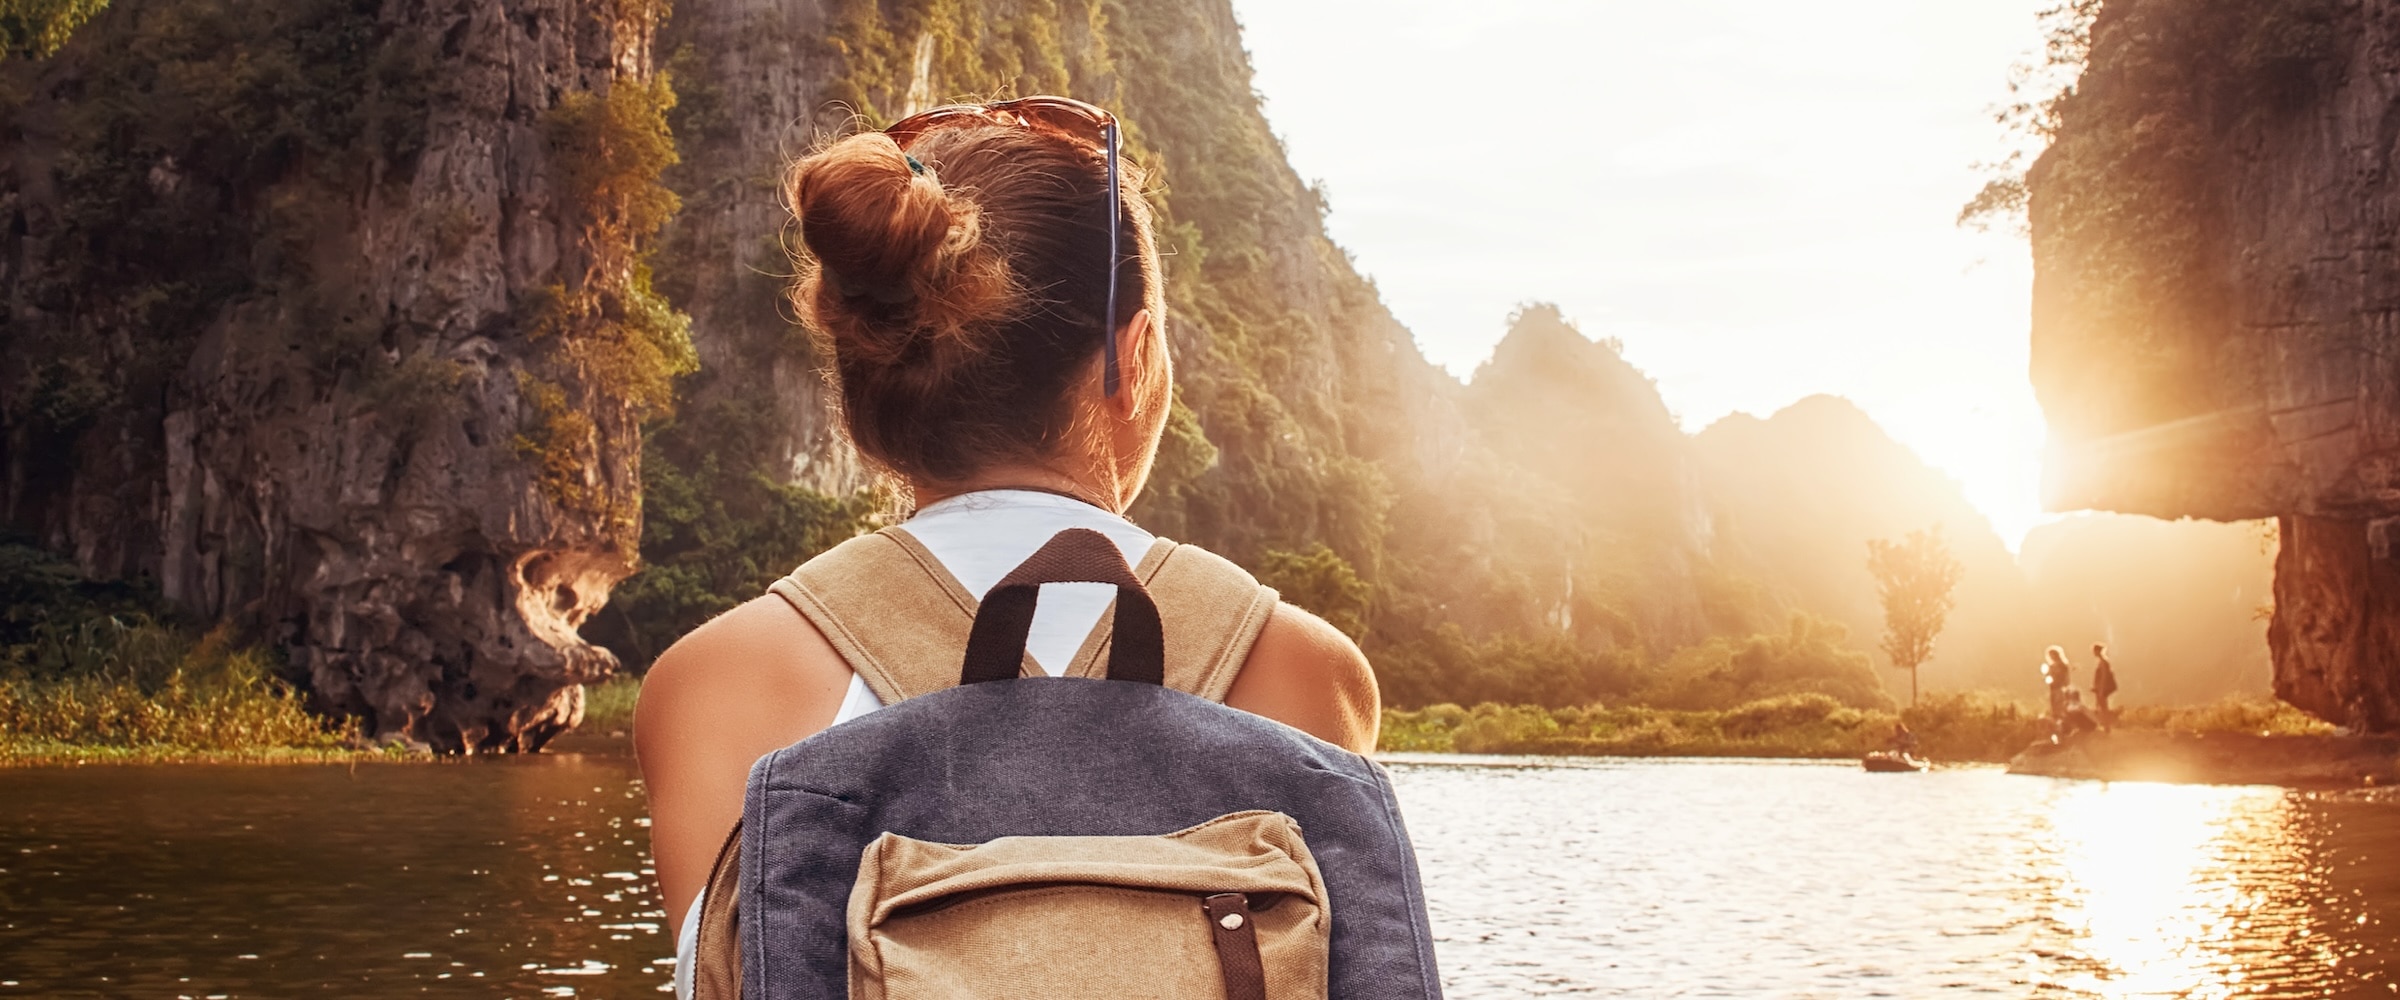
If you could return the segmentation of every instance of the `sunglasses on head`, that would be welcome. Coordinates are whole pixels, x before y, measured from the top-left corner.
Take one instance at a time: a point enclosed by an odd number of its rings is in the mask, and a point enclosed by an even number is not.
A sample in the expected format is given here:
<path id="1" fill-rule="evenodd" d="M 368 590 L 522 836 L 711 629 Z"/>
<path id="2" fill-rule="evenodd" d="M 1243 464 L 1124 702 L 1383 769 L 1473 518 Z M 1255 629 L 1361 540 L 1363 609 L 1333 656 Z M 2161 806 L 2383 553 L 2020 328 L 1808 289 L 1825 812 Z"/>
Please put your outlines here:
<path id="1" fill-rule="evenodd" d="M 1121 211 L 1119 184 L 1120 130 L 1114 115 L 1089 103 L 1057 96 L 1037 96 L 985 104 L 963 104 L 942 106 L 906 117 L 882 130 L 904 151 L 923 133 L 944 127 L 992 124 L 1056 132 L 1091 144 L 1105 152 L 1107 168 L 1108 268 L 1106 302 L 1102 318 L 1104 341 L 1104 395 L 1114 398 L 1120 388 L 1116 323 L 1118 274 L 1121 252 L 1119 243 Z"/>

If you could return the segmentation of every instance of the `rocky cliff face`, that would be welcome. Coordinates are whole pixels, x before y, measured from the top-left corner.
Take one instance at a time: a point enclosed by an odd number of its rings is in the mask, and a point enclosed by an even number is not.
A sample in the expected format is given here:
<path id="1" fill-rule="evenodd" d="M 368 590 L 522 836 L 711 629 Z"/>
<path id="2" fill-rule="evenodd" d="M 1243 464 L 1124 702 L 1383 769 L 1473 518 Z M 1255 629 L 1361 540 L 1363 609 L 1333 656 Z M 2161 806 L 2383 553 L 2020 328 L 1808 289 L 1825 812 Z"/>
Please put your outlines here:
<path id="1" fill-rule="evenodd" d="M 779 479 L 823 494 L 845 495 L 870 486 L 868 473 L 844 441 L 833 417 L 833 400 L 819 371 L 823 366 L 783 305 L 784 285 L 792 267 L 785 238 L 792 236 L 779 185 L 784 168 L 821 135 L 837 133 L 847 114 L 830 96 L 837 67 L 825 3 L 786 0 L 682 0 L 659 46 L 679 94 L 677 137 L 684 161 L 669 178 L 685 203 L 664 239 L 662 292 L 690 313 L 702 370 L 686 391 L 687 411 L 733 406 L 759 415 L 765 454 L 750 456 Z"/>
<path id="2" fill-rule="evenodd" d="M 2322 717 L 2371 730 L 2400 730 L 2400 584 L 2393 543 L 2400 520 L 2400 160 L 2400 8 L 2351 0 L 2110 0 L 2092 27 L 2090 63 L 2075 93 L 2060 105 L 2057 140 L 2029 177 L 2036 268 L 2033 375 L 2060 447 L 2050 483 L 2051 505 L 2227 519 L 2282 518 L 2272 629 L 2277 694 Z"/>
<path id="3" fill-rule="evenodd" d="M 648 293 L 637 247 L 661 206 L 642 177 L 658 168 L 651 4 L 632 0 L 120 0 L 53 59 L 7 65 L 0 165 L 6 402 L 0 413 L 4 520 L 104 578 L 146 578 L 195 615 L 247 622 L 284 647 L 321 708 L 363 718 L 367 730 L 456 750 L 534 749 L 581 718 L 581 688 L 616 666 L 576 630 L 631 568 L 638 529 L 638 418 L 661 376 L 679 366 L 681 327 Z"/>

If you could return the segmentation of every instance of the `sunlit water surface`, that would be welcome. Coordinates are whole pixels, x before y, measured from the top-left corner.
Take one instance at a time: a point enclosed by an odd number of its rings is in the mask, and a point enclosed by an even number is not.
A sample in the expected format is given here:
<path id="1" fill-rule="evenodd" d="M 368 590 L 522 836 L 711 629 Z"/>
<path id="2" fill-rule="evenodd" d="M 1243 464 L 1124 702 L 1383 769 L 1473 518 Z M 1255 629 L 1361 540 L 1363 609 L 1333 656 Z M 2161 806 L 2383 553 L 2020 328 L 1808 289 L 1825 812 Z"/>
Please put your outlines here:
<path id="1" fill-rule="evenodd" d="M 1964 770 L 1869 776 L 1851 766 L 1762 762 L 1443 760 L 1405 758 L 1390 763 L 1422 862 L 1445 980 L 1453 998 L 1547 995 L 1730 996 L 2350 997 L 2400 994 L 2394 915 L 2400 908 L 2400 800 L 2372 794 L 2313 795 L 2269 789 L 2087 784 Z M 448 764 L 341 767 L 105 767 L 0 772 L 0 997 L 659 996 L 672 965 L 666 922 L 650 886 L 640 788 L 620 751 Z"/>

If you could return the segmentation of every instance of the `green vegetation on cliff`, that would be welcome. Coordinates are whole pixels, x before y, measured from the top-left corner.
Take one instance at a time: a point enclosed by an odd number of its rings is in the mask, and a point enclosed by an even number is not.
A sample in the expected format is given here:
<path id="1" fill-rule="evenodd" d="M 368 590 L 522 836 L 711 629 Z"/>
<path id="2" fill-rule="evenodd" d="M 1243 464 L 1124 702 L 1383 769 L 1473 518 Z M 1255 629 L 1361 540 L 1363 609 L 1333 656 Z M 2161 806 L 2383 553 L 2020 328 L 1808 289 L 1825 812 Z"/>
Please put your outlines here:
<path id="1" fill-rule="evenodd" d="M 46 56 L 56 51 L 75 30 L 106 7 L 109 0 L 0 0 L 0 60 L 12 56 Z"/>
<path id="2" fill-rule="evenodd" d="M 189 0 L 121 7 L 79 34 L 80 49 L 93 63 L 54 123 L 60 218 L 44 242 L 41 271 L 27 282 L 5 361 L 6 406 L 11 422 L 63 448 L 96 421 L 152 408 L 221 310 L 241 299 L 270 295 L 284 301 L 280 322 L 261 324 L 229 348 L 257 364 L 291 364 L 324 379 L 390 380 L 403 366 L 382 361 L 375 327 L 343 312 L 343 285 L 354 278 L 319 256 L 315 242 L 342 220 L 341 179 L 373 158 L 406 159 L 423 139 L 418 108 L 434 85 L 424 40 L 376 20 L 378 4 L 364 0 L 302 0 L 276 4 Z M 294 180 L 278 197 L 257 201 L 270 182 Z"/>

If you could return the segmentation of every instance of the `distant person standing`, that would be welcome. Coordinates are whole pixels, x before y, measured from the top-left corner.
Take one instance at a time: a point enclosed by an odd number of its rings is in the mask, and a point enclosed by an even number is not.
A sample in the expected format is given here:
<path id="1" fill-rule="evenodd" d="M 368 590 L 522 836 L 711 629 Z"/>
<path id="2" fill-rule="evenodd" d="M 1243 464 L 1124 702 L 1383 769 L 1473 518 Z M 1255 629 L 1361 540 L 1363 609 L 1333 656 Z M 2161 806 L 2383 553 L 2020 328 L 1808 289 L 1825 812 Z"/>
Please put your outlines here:
<path id="1" fill-rule="evenodd" d="M 2104 724 L 2109 724 L 2112 712 L 2110 701 L 2119 687 L 2112 665 L 2106 655 L 2105 644 L 2096 643 L 2091 647 L 2096 663 L 2091 688 L 2095 701 L 2094 710 Z"/>
<path id="2" fill-rule="evenodd" d="M 2062 647 L 2054 645 L 2047 648 L 2041 669 L 2047 689 L 2049 716 L 2055 722 L 2065 719 L 2068 691 L 2071 685 L 2071 668 Z"/>

